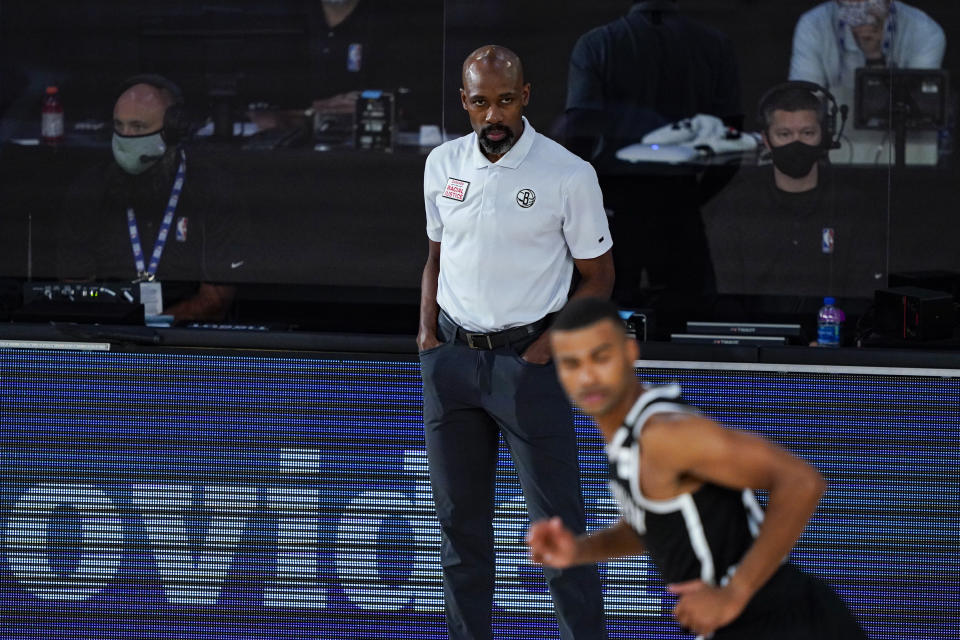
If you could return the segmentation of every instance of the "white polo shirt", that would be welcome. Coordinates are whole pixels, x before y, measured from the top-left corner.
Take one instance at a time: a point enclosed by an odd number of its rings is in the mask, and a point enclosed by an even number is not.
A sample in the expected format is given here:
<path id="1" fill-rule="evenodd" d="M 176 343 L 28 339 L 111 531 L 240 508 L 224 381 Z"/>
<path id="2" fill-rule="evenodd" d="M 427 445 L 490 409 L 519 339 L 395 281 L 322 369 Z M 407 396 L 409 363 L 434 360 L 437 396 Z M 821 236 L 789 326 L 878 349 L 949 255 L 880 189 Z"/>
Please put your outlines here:
<path id="1" fill-rule="evenodd" d="M 442 244 L 437 302 L 457 324 L 471 331 L 490 332 L 532 323 L 563 307 L 568 297 L 575 259 L 595 259 L 613 246 L 594 167 L 540 133 L 524 118 L 524 131 L 512 148 L 494 164 L 481 153 L 476 133 L 446 143 L 434 149 L 425 161 L 424 190 L 428 238 Z"/>

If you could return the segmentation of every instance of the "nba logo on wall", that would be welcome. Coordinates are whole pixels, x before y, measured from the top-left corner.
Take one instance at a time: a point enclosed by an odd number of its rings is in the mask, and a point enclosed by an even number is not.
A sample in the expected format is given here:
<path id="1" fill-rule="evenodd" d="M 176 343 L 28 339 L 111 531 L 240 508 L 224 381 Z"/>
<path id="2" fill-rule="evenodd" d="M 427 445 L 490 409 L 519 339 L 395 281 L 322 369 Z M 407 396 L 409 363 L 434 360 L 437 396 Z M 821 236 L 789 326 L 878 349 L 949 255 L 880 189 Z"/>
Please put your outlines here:
<path id="1" fill-rule="evenodd" d="M 835 238 L 834 228 L 822 228 L 822 236 L 821 249 L 823 254 L 834 254 Z"/>

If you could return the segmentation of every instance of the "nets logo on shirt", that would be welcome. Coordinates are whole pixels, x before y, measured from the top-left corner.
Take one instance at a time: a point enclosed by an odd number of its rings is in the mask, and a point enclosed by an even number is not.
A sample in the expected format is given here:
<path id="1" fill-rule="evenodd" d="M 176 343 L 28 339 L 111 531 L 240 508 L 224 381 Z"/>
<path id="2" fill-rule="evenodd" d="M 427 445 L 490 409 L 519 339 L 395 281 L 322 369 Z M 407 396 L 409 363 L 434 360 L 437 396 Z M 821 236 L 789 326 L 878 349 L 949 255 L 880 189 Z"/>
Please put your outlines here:
<path id="1" fill-rule="evenodd" d="M 530 189 L 522 189 L 517 193 L 516 200 L 519 206 L 523 208 L 530 208 L 536 202 L 536 196 L 534 191 Z"/>
<path id="2" fill-rule="evenodd" d="M 452 178 L 448 178 L 442 197 L 464 202 L 470 183 L 462 180 Z"/>

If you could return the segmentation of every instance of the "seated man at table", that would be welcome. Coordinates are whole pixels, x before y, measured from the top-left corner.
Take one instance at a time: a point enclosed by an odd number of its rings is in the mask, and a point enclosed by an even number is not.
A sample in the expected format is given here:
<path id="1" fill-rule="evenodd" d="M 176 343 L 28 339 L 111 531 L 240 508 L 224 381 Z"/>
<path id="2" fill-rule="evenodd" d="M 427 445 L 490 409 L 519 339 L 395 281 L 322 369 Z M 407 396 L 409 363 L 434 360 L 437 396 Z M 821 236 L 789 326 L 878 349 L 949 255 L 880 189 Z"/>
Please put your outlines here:
<path id="1" fill-rule="evenodd" d="M 173 316 L 175 322 L 223 319 L 232 301 L 235 287 L 219 283 L 235 281 L 248 265 L 241 239 L 245 220 L 240 209 L 227 200 L 234 191 L 223 175 L 186 154 L 180 143 L 187 132 L 183 119 L 183 98 L 178 86 L 161 76 L 143 75 L 127 79 L 114 106 L 113 160 L 86 172 L 67 190 L 58 236 L 58 269 L 60 278 L 83 280 L 163 281 L 164 313 Z"/>
<path id="2" fill-rule="evenodd" d="M 382 91 L 393 95 L 393 131 L 416 131 L 421 124 L 440 124 L 442 97 L 442 56 L 438 54 L 444 29 L 442 1 L 394 0 L 390 2 L 367 0 L 320 0 L 303 4 L 305 25 L 310 36 L 308 56 L 310 69 L 306 77 L 298 79 L 289 89 L 295 102 L 307 91 L 312 100 L 314 134 L 318 140 L 337 145 L 352 140 L 354 133 L 354 116 L 361 93 L 367 90 Z M 296 116 L 289 112 L 266 109 L 247 113 L 260 130 L 296 126 Z"/>
<path id="3" fill-rule="evenodd" d="M 772 159 L 772 167 L 743 169 L 735 181 L 704 208 L 704 217 L 720 293 L 766 295 L 871 297 L 874 289 L 885 285 L 884 231 L 886 209 L 880 188 L 853 189 L 825 158 L 834 143 L 828 132 L 837 129 L 828 123 L 838 111 L 817 84 L 792 82 L 774 87 L 761 100 L 758 109 L 764 144 Z"/>

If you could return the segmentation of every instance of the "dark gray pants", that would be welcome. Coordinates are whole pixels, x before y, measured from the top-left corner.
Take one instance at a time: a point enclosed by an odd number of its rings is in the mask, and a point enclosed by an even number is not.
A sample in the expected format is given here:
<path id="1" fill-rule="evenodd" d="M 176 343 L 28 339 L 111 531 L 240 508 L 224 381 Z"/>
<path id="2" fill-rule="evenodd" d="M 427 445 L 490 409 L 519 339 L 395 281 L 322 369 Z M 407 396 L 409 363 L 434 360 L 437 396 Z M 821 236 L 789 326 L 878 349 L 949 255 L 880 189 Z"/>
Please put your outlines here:
<path id="1" fill-rule="evenodd" d="M 485 640 L 492 637 L 491 620 L 495 574 L 493 519 L 495 478 L 500 433 L 511 451 L 531 520 L 558 516 L 577 534 L 586 529 L 571 408 L 556 378 L 555 366 L 526 364 L 519 355 L 533 339 L 489 351 L 473 350 L 455 339 L 453 325 L 442 313 L 438 335 L 445 344 L 421 353 L 425 433 L 433 495 L 442 532 L 441 560 L 447 620 L 452 639 Z M 606 639 L 600 580 L 595 566 L 564 570 L 544 569 L 557 614 L 562 639 L 566 640 Z"/>

